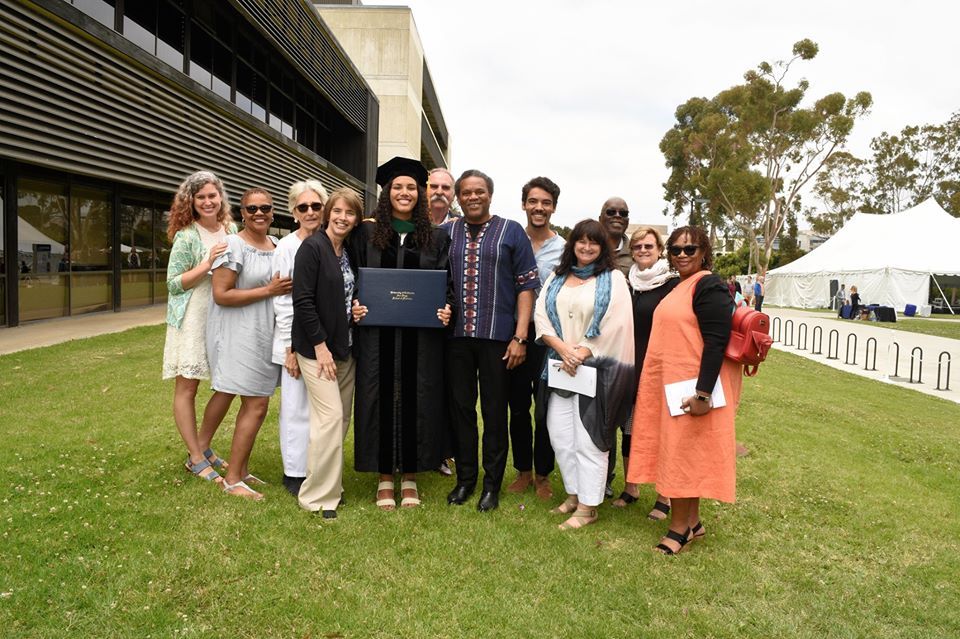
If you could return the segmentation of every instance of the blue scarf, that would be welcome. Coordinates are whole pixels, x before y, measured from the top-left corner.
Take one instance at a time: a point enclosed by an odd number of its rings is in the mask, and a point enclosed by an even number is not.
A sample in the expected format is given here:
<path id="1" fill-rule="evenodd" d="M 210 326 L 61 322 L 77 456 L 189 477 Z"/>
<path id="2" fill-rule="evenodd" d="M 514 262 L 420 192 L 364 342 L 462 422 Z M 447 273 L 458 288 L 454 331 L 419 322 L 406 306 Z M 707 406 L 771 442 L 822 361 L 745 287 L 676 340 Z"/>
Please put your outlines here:
<path id="1" fill-rule="evenodd" d="M 608 308 L 611 294 L 611 271 L 607 270 L 597 275 L 593 319 L 586 333 L 585 338 L 593 338 L 600 335 L 600 323 Z M 546 312 L 557 337 L 562 340 L 563 336 L 556 304 L 557 296 L 564 284 L 567 276 L 556 276 L 547 288 L 545 303 Z M 571 269 L 575 276 L 585 279 L 593 275 L 595 266 L 591 264 L 581 268 L 575 267 Z M 552 358 L 556 359 L 558 355 L 554 349 L 548 348 L 541 377 L 542 381 L 547 379 L 547 361 Z"/>

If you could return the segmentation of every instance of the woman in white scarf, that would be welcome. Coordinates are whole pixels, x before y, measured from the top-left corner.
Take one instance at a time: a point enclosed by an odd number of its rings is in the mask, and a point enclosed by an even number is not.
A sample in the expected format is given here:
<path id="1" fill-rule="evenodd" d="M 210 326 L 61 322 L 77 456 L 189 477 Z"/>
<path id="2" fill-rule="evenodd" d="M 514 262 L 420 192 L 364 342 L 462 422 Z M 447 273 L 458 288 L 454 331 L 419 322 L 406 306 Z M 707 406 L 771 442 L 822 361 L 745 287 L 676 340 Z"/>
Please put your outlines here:
<path id="1" fill-rule="evenodd" d="M 641 227 L 632 234 L 629 243 L 634 263 L 629 272 L 628 279 L 632 292 L 633 304 L 636 381 L 635 390 L 638 386 L 651 328 L 653 313 L 660 301 L 675 287 L 679 280 L 676 272 L 671 270 L 667 260 L 662 258 L 664 248 L 663 239 L 653 227 Z M 638 484 L 627 482 L 621 495 L 613 502 L 613 506 L 623 508 L 637 501 L 639 494 Z M 648 517 L 654 520 L 663 520 L 669 512 L 669 500 L 658 495 Z M 625 477 L 627 472 L 631 442 L 631 418 L 627 419 L 624 428 L 622 447 Z"/>

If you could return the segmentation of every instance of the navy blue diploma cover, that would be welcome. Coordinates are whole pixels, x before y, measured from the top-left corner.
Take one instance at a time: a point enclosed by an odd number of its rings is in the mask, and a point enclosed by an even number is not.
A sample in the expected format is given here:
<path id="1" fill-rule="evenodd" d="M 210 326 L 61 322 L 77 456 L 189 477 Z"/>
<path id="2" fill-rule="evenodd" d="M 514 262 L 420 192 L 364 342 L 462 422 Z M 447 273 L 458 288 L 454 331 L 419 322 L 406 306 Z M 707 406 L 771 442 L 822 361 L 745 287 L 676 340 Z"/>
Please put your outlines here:
<path id="1" fill-rule="evenodd" d="M 446 303 L 447 274 L 444 270 L 393 269 L 360 267 L 357 285 L 357 296 L 360 304 L 368 307 L 367 315 L 359 322 L 359 326 L 419 327 L 426 328 L 441 328 L 444 324 L 437 318 L 437 310 L 443 308 Z"/>

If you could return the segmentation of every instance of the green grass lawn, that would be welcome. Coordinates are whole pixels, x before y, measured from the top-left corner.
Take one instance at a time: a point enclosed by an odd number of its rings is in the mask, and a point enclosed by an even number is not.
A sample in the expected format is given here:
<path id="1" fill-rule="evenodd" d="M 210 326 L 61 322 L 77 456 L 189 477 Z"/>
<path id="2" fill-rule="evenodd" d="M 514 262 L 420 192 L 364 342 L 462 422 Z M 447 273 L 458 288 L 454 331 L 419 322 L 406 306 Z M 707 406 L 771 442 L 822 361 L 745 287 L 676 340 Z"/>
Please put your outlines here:
<path id="1" fill-rule="evenodd" d="M 3 500 L 0 512 L 0 626 L 4 637 L 757 637 L 960 637 L 960 405 L 853 376 L 775 350 L 756 379 L 745 380 L 737 436 L 752 452 L 739 461 L 739 500 L 733 505 L 706 503 L 703 515 L 709 536 L 675 558 L 650 551 L 666 527 L 643 517 L 654 493 L 645 487 L 642 502 L 623 512 L 603 505 L 599 524 L 580 531 L 557 532 L 559 519 L 531 495 L 503 495 L 500 510 L 482 516 L 474 507 L 447 507 L 444 498 L 454 481 L 435 474 L 421 477 L 422 509 L 384 513 L 372 506 L 376 478 L 346 471 L 347 504 L 333 523 L 302 512 L 282 487 L 276 415 L 272 409 L 254 452 L 251 469 L 271 483 L 261 504 L 230 497 L 182 471 L 183 452 L 170 418 L 171 384 L 159 381 L 163 327 L 147 328 L 0 357 L 0 423 Z M 229 448 L 232 414 L 214 444 L 222 454 Z"/>
<path id="2" fill-rule="evenodd" d="M 897 323 L 885 323 L 881 325 L 884 327 L 904 331 L 954 339 L 960 339 L 960 322 L 948 320 L 940 320 L 918 319 L 899 316 Z"/>

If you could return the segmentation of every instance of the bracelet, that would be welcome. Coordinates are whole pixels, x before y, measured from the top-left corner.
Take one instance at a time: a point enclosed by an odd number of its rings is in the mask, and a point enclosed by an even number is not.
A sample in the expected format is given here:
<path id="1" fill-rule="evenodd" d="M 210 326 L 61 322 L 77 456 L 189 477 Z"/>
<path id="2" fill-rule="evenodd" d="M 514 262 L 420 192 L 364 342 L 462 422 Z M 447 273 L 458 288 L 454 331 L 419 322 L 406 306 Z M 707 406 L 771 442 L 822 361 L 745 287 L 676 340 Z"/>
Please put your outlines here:
<path id="1" fill-rule="evenodd" d="M 528 340 L 515 335 L 513 338 L 513 342 L 514 341 L 521 345 L 526 345 L 528 342 Z"/>

